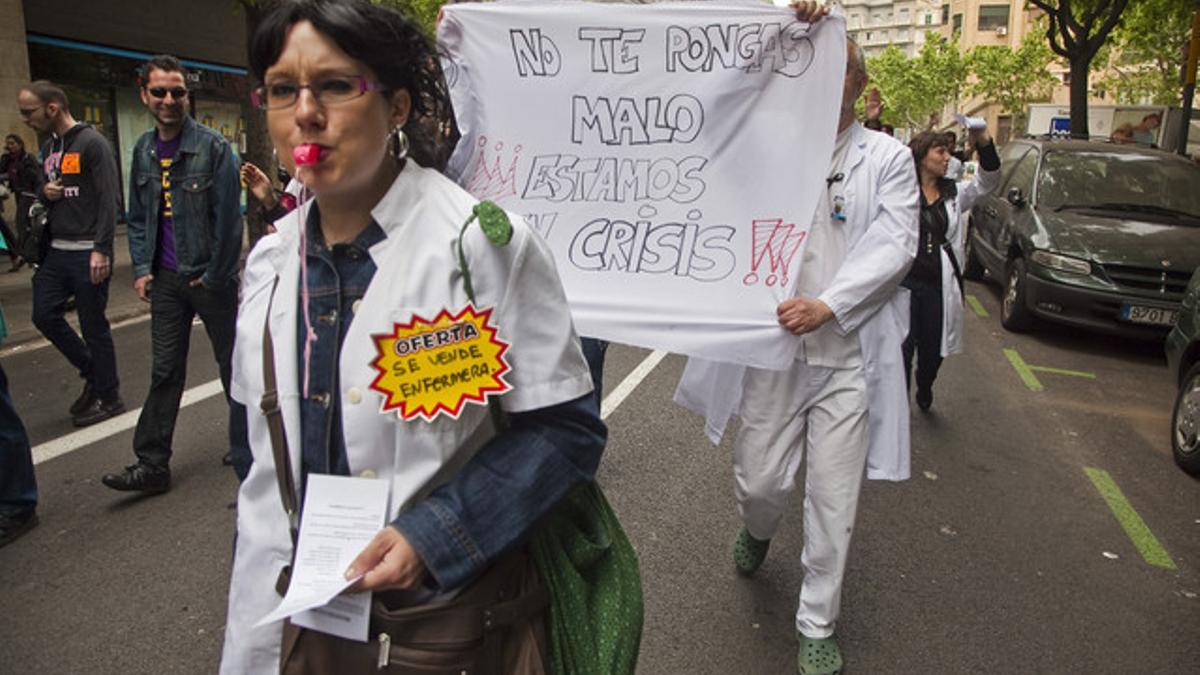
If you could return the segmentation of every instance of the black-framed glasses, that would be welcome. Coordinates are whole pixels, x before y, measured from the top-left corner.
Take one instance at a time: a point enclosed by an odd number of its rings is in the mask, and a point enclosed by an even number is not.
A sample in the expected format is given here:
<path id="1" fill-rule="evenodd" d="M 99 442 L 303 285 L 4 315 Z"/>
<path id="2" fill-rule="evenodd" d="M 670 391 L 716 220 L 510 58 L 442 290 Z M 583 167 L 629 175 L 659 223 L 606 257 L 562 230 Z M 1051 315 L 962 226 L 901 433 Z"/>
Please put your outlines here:
<path id="1" fill-rule="evenodd" d="M 164 87 L 151 87 L 146 89 L 154 98 L 163 99 L 169 94 L 176 100 L 182 99 L 189 94 L 189 90 L 184 87 L 174 87 L 170 88 Z"/>
<path id="2" fill-rule="evenodd" d="M 341 104 L 358 98 L 369 92 L 383 89 L 381 84 L 368 80 L 362 76 L 337 76 L 318 79 L 306 84 L 285 80 L 275 81 L 256 88 L 251 92 L 251 100 L 254 106 L 264 109 L 273 110 L 291 107 L 297 103 L 301 90 L 308 89 L 316 101 L 323 106 Z"/>

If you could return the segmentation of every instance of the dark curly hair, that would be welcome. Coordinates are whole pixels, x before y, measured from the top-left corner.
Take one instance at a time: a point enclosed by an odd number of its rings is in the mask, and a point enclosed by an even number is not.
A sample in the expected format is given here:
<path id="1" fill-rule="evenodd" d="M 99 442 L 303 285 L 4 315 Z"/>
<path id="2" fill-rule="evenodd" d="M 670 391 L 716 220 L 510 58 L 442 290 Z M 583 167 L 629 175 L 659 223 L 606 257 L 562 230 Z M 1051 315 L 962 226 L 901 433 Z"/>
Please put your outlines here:
<path id="1" fill-rule="evenodd" d="M 949 150 L 953 149 L 954 140 L 952 134 L 932 131 L 924 131 L 913 136 L 908 145 L 911 151 L 919 180 L 920 179 L 923 161 L 928 153 L 935 148 L 945 148 Z"/>
<path id="2" fill-rule="evenodd" d="M 291 0 L 283 4 L 264 18 L 251 39 L 249 50 L 250 71 L 259 82 L 264 81 L 266 71 L 277 62 L 283 50 L 288 33 L 293 25 L 307 20 L 318 31 L 329 38 L 350 57 L 367 65 L 374 73 L 387 94 L 403 89 L 410 94 L 413 110 L 404 129 L 412 144 L 410 152 L 419 163 L 440 169 L 439 148 L 443 139 L 430 138 L 430 130 L 452 127 L 453 119 L 448 90 L 441 68 L 438 50 L 416 23 L 395 9 L 374 4 L 368 0 Z"/>

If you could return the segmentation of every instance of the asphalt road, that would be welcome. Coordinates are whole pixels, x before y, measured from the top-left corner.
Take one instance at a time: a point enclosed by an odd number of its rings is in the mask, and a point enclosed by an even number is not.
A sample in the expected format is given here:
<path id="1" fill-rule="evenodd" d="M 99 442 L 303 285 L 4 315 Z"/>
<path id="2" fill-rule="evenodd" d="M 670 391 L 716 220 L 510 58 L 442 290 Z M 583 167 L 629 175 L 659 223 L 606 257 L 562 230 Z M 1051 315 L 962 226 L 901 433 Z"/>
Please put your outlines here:
<path id="1" fill-rule="evenodd" d="M 1200 617 L 1200 483 L 1177 470 L 1169 455 L 1168 424 L 1175 388 L 1158 345 L 1102 338 L 1051 328 L 1018 337 L 999 328 L 997 291 L 972 283 L 968 289 L 990 316 L 967 316 L 968 352 L 945 362 L 931 414 L 913 413 L 913 478 L 905 483 L 866 483 L 846 582 L 839 636 L 850 673 L 1195 673 Z M 98 476 L 132 461 L 130 428 L 39 464 L 42 525 L 0 554 L 0 673 L 213 673 L 221 646 L 237 481 L 220 463 L 225 431 L 223 399 L 217 395 L 185 408 L 179 418 L 171 493 L 149 498 L 127 498 L 102 487 Z M 685 359 L 672 355 L 662 360 L 608 418 L 611 436 L 599 478 L 640 554 L 647 607 L 641 673 L 794 673 L 793 613 L 800 584 L 801 499 L 795 499 L 764 566 L 754 579 L 741 579 L 733 571 L 729 545 L 739 524 L 731 491 L 730 436 L 720 448 L 707 443 L 699 420 L 670 402 Z M 78 381 L 55 350 L 25 348 L 0 354 L 34 443 L 44 454 L 73 432 L 64 410 L 77 393 Z M 149 369 L 149 326 L 144 321 L 116 331 L 123 392 L 131 409 L 141 404 Z M 611 391 L 648 355 L 645 350 L 614 346 L 606 367 L 606 390 Z M 207 339 L 195 329 L 189 387 L 217 377 Z M 1144 530 L 1130 538 L 1098 488 L 1115 484 Z M 1007 349 L 1013 350 L 1037 381 L 1022 380 Z"/>

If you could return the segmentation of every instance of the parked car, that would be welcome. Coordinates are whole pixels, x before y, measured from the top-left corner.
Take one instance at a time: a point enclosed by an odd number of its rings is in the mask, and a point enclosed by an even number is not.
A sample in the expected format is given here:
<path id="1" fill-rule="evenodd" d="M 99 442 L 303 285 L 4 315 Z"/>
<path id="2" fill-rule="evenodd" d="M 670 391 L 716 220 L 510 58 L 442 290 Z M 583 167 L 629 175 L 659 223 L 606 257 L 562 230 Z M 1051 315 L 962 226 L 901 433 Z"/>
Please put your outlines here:
<path id="1" fill-rule="evenodd" d="M 1193 271 L 1200 266 L 1200 167 L 1179 156 L 1143 147 L 1096 142 L 1023 139 L 1007 143 L 1002 152 L 1002 188 L 978 201 L 969 215 L 965 275 L 978 278 L 985 272 L 1003 285 L 1001 323 L 1011 331 L 1029 330 L 1039 318 L 1090 330 L 1161 340 L 1177 320 L 1183 295 Z"/>
<path id="2" fill-rule="evenodd" d="M 1176 379 L 1178 391 L 1173 411 L 1171 426 L 1172 447 L 1175 460 L 1179 466 L 1190 473 L 1200 475 L 1200 269 L 1193 275 L 1181 305 L 1179 320 L 1167 337 L 1166 348 L 1169 370 Z"/>

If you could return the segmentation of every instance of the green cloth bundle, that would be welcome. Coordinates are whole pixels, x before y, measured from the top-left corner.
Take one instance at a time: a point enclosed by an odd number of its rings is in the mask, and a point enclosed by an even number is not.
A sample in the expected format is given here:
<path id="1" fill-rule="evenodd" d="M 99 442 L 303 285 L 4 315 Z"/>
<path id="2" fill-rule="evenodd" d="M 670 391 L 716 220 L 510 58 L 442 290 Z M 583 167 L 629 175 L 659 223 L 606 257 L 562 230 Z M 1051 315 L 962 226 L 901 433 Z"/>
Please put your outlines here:
<path id="1" fill-rule="evenodd" d="M 637 555 L 597 483 L 591 482 L 576 489 L 554 511 L 534 535 L 531 544 L 536 566 L 551 596 L 551 604 L 546 623 L 550 671 L 556 675 L 632 675 L 636 668 L 643 622 L 643 599 Z"/>

